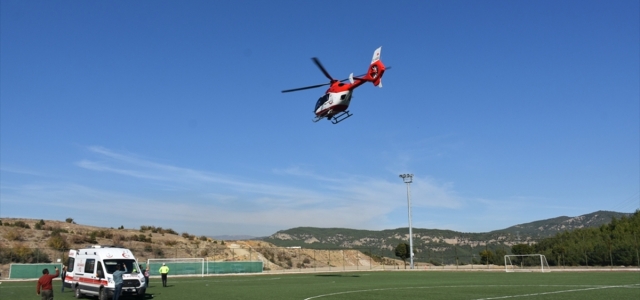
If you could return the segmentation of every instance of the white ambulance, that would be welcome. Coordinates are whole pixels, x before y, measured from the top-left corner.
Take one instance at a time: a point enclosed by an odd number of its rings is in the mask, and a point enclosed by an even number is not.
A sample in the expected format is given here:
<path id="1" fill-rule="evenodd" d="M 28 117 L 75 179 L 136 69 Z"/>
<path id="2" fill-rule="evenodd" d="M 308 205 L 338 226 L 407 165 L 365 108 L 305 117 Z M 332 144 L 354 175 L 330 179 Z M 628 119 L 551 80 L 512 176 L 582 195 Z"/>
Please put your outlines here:
<path id="1" fill-rule="evenodd" d="M 98 296 L 100 300 L 107 300 L 112 298 L 115 290 L 115 285 L 112 274 L 116 269 L 116 265 L 125 265 L 127 270 L 123 277 L 123 282 L 122 295 L 136 295 L 143 300 L 145 292 L 145 279 L 137 262 L 130 249 L 95 245 L 88 248 L 69 251 L 69 257 L 67 273 L 64 279 L 64 286 L 73 288 L 77 299 L 85 295 Z"/>

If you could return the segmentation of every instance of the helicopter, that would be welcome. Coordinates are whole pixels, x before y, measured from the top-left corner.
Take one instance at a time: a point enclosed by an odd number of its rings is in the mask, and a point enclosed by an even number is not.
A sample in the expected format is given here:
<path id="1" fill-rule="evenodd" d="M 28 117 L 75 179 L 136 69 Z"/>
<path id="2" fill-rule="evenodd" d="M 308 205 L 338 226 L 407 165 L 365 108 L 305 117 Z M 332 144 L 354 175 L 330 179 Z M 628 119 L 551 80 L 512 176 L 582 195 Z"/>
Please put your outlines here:
<path id="1" fill-rule="evenodd" d="M 380 58 L 381 50 L 381 46 L 374 51 L 371 63 L 366 74 L 361 75 L 354 77 L 352 72 L 348 78 L 341 80 L 334 79 L 328 72 L 320 62 L 318 58 L 314 57 L 312 59 L 316 65 L 329 80 L 331 82 L 316 85 L 284 90 L 281 93 L 285 93 L 316 88 L 329 85 L 328 89 L 323 96 L 320 97 L 316 103 L 314 111 L 316 117 L 311 121 L 317 122 L 325 118 L 336 124 L 354 115 L 347 110 L 353 95 L 353 90 L 358 87 L 367 82 L 371 82 L 375 86 L 382 87 L 381 79 L 386 69 Z"/>

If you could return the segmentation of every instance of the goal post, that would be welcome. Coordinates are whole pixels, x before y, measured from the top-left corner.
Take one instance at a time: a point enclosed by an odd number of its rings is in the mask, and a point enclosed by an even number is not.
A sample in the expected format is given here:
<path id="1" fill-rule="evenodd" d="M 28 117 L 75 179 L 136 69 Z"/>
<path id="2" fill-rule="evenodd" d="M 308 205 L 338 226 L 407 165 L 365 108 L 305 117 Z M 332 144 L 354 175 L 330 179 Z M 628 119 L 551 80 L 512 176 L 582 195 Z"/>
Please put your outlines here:
<path id="1" fill-rule="evenodd" d="M 165 258 L 166 259 L 148 259 L 147 263 L 149 267 L 149 271 L 150 275 L 155 276 L 160 275 L 159 271 L 160 267 L 164 264 L 169 268 L 169 275 L 181 275 L 200 276 L 204 277 L 205 271 L 206 270 L 204 258 L 173 258 L 169 259 Z"/>
<path id="2" fill-rule="evenodd" d="M 550 268 L 547 261 L 546 256 L 541 254 L 527 254 L 523 255 L 504 255 L 505 267 L 505 272 L 550 272 Z"/>

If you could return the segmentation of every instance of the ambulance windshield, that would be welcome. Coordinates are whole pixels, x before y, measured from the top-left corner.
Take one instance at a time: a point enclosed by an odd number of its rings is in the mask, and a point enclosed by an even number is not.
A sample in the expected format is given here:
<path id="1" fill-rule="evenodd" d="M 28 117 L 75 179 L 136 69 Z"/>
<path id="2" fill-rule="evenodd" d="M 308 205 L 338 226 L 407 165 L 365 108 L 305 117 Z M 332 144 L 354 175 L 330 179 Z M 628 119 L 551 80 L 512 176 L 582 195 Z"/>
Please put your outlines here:
<path id="1" fill-rule="evenodd" d="M 124 263 L 126 267 L 126 274 L 130 274 L 134 271 L 139 272 L 137 264 L 135 260 L 129 259 L 111 259 L 109 260 L 104 260 L 105 267 L 108 274 L 111 274 L 116 271 L 116 266 L 119 265 L 121 266 L 121 270 L 124 270 L 121 265 Z"/>

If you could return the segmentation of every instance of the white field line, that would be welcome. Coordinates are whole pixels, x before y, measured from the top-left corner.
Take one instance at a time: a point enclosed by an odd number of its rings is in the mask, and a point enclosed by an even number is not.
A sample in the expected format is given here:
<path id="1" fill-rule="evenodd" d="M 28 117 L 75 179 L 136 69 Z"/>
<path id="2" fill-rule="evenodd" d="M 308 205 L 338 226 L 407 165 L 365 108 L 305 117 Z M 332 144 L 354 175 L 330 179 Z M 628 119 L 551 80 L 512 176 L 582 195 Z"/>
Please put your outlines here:
<path id="1" fill-rule="evenodd" d="M 266 278 L 246 279 L 242 279 L 222 280 L 218 279 L 212 280 L 205 279 L 193 280 L 180 280 L 177 284 L 184 283 L 216 283 L 237 282 L 243 282 L 264 281 L 268 281 L 279 280 L 283 278 L 278 277 L 274 277 L 276 278 Z"/>
<path id="2" fill-rule="evenodd" d="M 626 288 L 634 286 L 637 286 L 637 283 L 632 285 L 609 286 L 594 287 L 590 288 L 578 289 L 564 290 L 560 291 L 546 292 L 536 293 L 517 295 L 506 296 L 486 298 L 482 298 L 474 299 L 475 300 L 483 300 L 504 299 L 522 297 L 527 297 L 544 295 L 564 293 L 585 291 L 594 290 L 614 288 Z"/>
<path id="3" fill-rule="evenodd" d="M 469 285 L 465 286 L 439 286 L 417 287 L 389 288 L 370 289 L 364 290 L 358 290 L 339 292 L 319 295 L 306 298 L 303 300 L 308 300 L 339 295 L 358 293 L 363 293 L 379 291 L 401 290 L 416 289 L 452 288 L 467 288 L 490 287 L 512 287 L 516 286 L 527 287 L 569 287 L 565 285 Z M 633 284 L 629 285 L 603 286 L 591 287 L 580 289 L 565 290 L 561 291 L 537 293 L 533 294 L 516 295 L 491 298 L 485 298 L 473 299 L 476 300 L 506 299 L 508 298 L 525 297 L 568 292 L 572 292 L 592 290 L 611 288 L 621 288 L 636 287 L 640 286 L 639 284 Z M 574 285 L 569 285 L 572 287 L 577 287 Z"/>
<path id="4" fill-rule="evenodd" d="M 283 278 L 277 277 L 275 278 L 269 278 L 249 279 L 245 279 L 223 280 L 209 280 L 205 279 L 191 280 L 180 280 L 177 284 L 180 285 L 181 283 L 185 283 L 189 284 L 194 283 L 203 283 L 207 284 L 212 283 L 217 283 L 236 282 L 240 282 L 263 281 L 269 281 L 280 280 Z M 17 288 L 21 288 L 32 287 L 32 285 L 20 285 L 16 286 L 6 286 L 1 289 Z M 175 282 L 171 282 L 172 286 L 176 284 Z"/>

